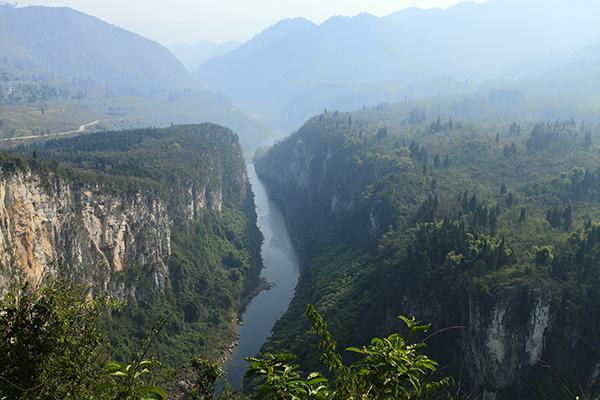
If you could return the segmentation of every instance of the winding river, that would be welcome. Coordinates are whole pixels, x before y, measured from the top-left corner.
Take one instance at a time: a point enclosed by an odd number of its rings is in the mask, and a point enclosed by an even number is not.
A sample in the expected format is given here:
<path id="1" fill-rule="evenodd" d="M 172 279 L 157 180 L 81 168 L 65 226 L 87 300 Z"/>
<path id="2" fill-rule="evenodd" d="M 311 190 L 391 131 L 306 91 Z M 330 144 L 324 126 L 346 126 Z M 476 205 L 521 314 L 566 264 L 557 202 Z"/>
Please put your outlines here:
<path id="1" fill-rule="evenodd" d="M 281 211 L 268 197 L 266 189 L 258 177 L 253 164 L 247 164 L 248 176 L 254 192 L 258 221 L 258 226 L 264 236 L 264 242 L 261 249 L 264 266 L 261 275 L 272 287 L 268 290 L 264 290 L 251 300 L 242 317 L 242 321 L 237 330 L 238 342 L 231 359 L 225 367 L 226 377 L 235 390 L 241 388 L 247 367 L 244 358 L 254 356 L 269 336 L 274 325 L 287 309 L 289 304 L 292 299 L 299 276 L 299 263 Z"/>

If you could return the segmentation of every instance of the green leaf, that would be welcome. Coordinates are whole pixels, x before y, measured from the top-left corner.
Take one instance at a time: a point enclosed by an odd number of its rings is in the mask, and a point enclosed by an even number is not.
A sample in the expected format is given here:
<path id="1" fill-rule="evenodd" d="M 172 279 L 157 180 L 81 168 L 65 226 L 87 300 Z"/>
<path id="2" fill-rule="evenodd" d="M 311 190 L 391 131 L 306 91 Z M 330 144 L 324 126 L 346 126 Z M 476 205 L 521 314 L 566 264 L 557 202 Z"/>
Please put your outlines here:
<path id="1" fill-rule="evenodd" d="M 140 392 L 142 396 L 142 399 L 146 400 L 166 400 L 168 397 L 167 393 L 161 388 L 156 386 L 148 386 L 141 389 Z"/>

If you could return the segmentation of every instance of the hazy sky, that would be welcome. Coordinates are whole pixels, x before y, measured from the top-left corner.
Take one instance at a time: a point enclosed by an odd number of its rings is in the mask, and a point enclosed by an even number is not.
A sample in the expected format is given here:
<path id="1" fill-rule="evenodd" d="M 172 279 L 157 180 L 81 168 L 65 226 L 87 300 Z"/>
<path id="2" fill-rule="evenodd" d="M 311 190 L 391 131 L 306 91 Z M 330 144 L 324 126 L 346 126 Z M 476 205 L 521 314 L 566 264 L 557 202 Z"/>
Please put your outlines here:
<path id="1" fill-rule="evenodd" d="M 35 5 L 68 6 L 90 14 L 158 41 L 167 46 L 182 42 L 192 42 L 202 39 L 209 39 L 217 41 L 240 40 L 247 40 L 265 28 L 284 18 L 301 16 L 319 23 L 333 15 L 354 15 L 364 11 L 381 16 L 405 8 L 415 6 L 423 8 L 438 7 L 448 7 L 462 0 L 36 0 L 16 0 L 21 5 Z"/>

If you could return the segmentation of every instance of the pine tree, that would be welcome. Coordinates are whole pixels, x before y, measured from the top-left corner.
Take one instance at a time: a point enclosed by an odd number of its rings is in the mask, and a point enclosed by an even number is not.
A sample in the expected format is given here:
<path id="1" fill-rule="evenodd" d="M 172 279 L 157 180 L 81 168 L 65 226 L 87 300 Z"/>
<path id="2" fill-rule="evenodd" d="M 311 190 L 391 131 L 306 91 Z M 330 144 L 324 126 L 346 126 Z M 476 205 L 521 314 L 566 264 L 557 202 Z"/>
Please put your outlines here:
<path id="1" fill-rule="evenodd" d="M 462 208 L 464 212 L 467 212 L 469 209 L 469 202 L 468 197 L 468 193 L 465 189 L 465 191 L 463 195 L 461 203 L 462 203 Z"/>
<path id="2" fill-rule="evenodd" d="M 569 204 L 567 208 L 564 210 L 563 215 L 563 225 L 565 230 L 570 230 L 572 226 L 573 220 L 573 209 L 571 204 Z"/>
<path id="3" fill-rule="evenodd" d="M 477 207 L 477 198 L 476 193 L 474 193 L 471 198 L 469 202 L 469 208 L 471 211 L 475 211 Z"/>
<path id="4" fill-rule="evenodd" d="M 512 206 L 514 203 L 514 198 L 512 193 L 509 193 L 507 197 L 506 202 L 508 206 L 508 207 L 512 207 Z"/>
<path id="5" fill-rule="evenodd" d="M 437 153 L 434 158 L 434 167 L 437 169 L 439 169 L 441 165 L 441 163 L 439 153 Z"/>
<path id="6" fill-rule="evenodd" d="M 589 148 L 593 145 L 592 140 L 591 131 L 588 131 L 584 139 L 584 146 L 585 148 Z"/>
<path id="7" fill-rule="evenodd" d="M 526 218 L 526 210 L 523 206 L 521 209 L 519 220 L 520 224 L 521 223 L 525 222 Z"/>
<path id="8" fill-rule="evenodd" d="M 431 182 L 431 191 L 435 191 L 437 188 L 437 183 L 438 183 L 436 179 L 433 179 Z"/>
<path id="9" fill-rule="evenodd" d="M 495 235 L 497 231 L 497 216 L 494 210 L 490 210 L 488 219 L 489 221 L 490 229 L 490 233 L 493 235 Z"/>
<path id="10" fill-rule="evenodd" d="M 448 155 L 446 155 L 444 160 L 443 163 L 443 167 L 445 168 L 449 168 L 451 164 L 450 160 Z"/>
<path id="11" fill-rule="evenodd" d="M 556 206 L 553 208 L 548 210 L 546 217 L 546 218 L 549 223 L 553 228 L 557 228 L 561 226 L 561 213 Z"/>

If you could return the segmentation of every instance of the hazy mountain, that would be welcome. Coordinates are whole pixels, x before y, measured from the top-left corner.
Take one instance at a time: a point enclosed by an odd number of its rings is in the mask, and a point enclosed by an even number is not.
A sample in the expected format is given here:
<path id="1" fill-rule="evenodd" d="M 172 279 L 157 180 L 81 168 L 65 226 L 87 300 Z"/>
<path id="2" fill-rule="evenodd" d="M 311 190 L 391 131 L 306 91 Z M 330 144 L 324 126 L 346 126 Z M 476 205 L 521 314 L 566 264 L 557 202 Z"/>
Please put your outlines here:
<path id="1" fill-rule="evenodd" d="M 203 40 L 192 44 L 178 44 L 170 48 L 170 50 L 186 67 L 189 71 L 193 71 L 200 67 L 206 60 L 226 54 L 238 48 L 243 43 L 235 41 L 220 43 L 208 40 Z"/>
<path id="2" fill-rule="evenodd" d="M 217 93 L 199 90 L 197 83 L 181 62 L 166 48 L 157 43 L 69 8 L 32 7 L 14 8 L 10 6 L 0 6 L 0 121 L 0 136 L 9 137 L 34 135 L 40 131 L 52 133 L 71 130 L 91 121 L 100 121 L 99 125 L 108 129 L 153 126 L 168 126 L 172 123 L 190 123 L 211 122 L 230 127 L 238 133 L 245 149 L 251 149 L 263 140 L 269 129 L 249 118 L 232 104 L 227 97 Z M 217 52 L 220 45 L 211 50 Z"/>
<path id="3" fill-rule="evenodd" d="M 164 47 L 159 44 L 90 16 L 69 8 L 33 7 L 14 8 L 9 6 L 0 6 L 0 72 L 12 78 L 30 78 L 80 80 L 90 80 L 98 84 L 133 89 L 182 89 L 194 86 L 193 80 L 182 64 Z"/>
<path id="4" fill-rule="evenodd" d="M 229 94 L 235 103 L 260 114 L 267 120 L 281 122 L 281 114 L 297 96 L 302 95 L 321 85 L 360 86 L 391 84 L 399 88 L 432 78 L 447 77 L 460 81 L 471 80 L 481 81 L 501 77 L 510 77 L 507 73 L 514 66 L 553 56 L 575 45 L 600 37 L 600 27 L 595 20 L 600 10 L 600 5 L 591 0 L 568 2 L 557 0 L 492 0 L 482 4 L 466 2 L 447 9 L 407 9 L 381 18 L 363 13 L 354 17 L 334 17 L 319 25 L 303 19 L 284 20 L 264 31 L 231 53 L 208 61 L 196 71 L 195 75 L 205 87 Z M 320 94 L 317 90 L 315 103 L 328 104 L 319 99 Z M 340 91 L 337 102 L 344 97 L 346 88 Z M 328 92 L 327 98 L 336 97 Z"/>

